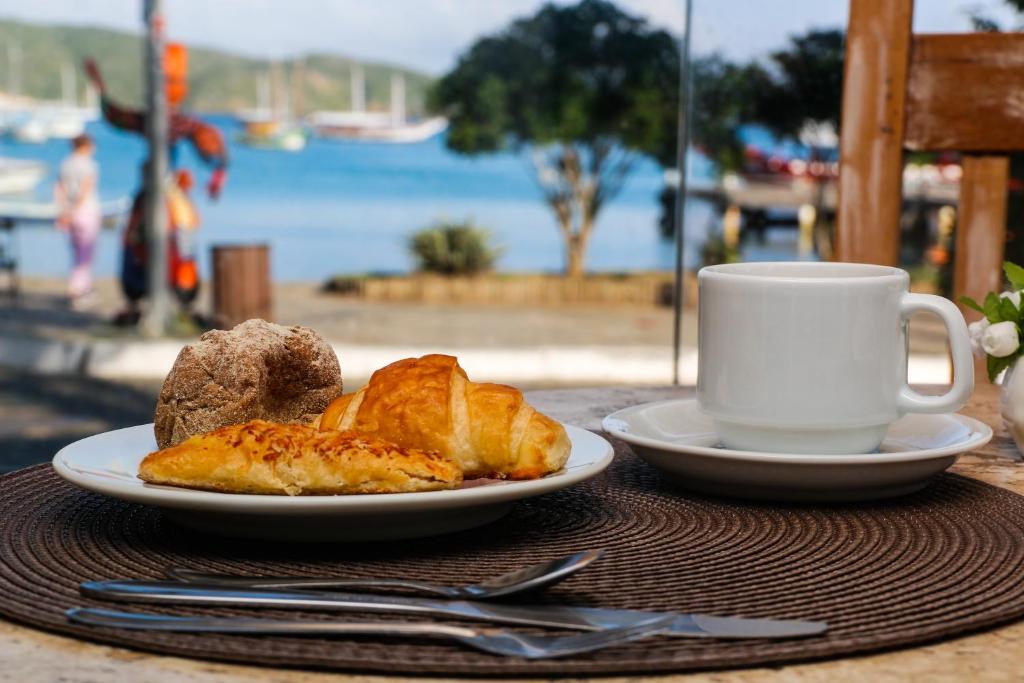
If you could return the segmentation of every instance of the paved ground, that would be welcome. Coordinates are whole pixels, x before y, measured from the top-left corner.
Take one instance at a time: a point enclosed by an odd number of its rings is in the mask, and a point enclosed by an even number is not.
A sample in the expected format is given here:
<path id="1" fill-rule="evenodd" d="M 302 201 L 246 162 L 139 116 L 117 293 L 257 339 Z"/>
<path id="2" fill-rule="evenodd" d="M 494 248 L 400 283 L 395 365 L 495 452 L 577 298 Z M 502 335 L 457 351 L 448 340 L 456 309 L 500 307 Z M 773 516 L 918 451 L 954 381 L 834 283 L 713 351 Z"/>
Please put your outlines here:
<path id="1" fill-rule="evenodd" d="M 566 308 L 523 308 L 369 303 L 322 293 L 316 285 L 286 283 L 275 286 L 274 319 L 281 324 L 302 324 L 318 330 L 324 337 L 339 343 L 461 348 L 595 345 L 669 346 L 672 339 L 672 313 L 670 309 L 621 307 L 610 309 L 595 306 Z M 27 338 L 77 339 L 85 336 L 118 338 L 128 334 L 106 323 L 121 304 L 115 280 L 99 281 L 96 300 L 88 312 L 72 312 L 63 303 L 61 280 L 36 278 L 26 280 L 18 305 L 0 300 L 0 335 Z M 696 311 L 687 311 L 684 327 L 687 344 L 696 345 Z M 200 311 L 209 309 L 203 297 L 196 306 Z"/>
<path id="2" fill-rule="evenodd" d="M 152 415 L 159 383 L 110 382 L 83 377 L 36 376 L 0 368 L 0 473 L 32 464 L 49 460 L 57 450 L 68 443 L 99 432 L 152 421 Z"/>

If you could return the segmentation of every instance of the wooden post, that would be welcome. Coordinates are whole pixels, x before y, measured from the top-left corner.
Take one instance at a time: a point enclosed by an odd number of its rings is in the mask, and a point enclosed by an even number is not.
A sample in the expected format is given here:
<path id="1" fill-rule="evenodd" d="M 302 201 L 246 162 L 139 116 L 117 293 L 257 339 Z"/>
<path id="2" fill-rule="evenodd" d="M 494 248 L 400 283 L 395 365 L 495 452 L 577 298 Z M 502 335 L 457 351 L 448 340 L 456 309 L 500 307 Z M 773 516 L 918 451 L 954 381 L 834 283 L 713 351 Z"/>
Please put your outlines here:
<path id="1" fill-rule="evenodd" d="M 816 224 L 818 215 L 816 207 L 812 204 L 804 204 L 799 207 L 797 215 L 798 219 L 798 255 L 801 260 L 806 259 L 813 251 L 813 246 L 814 228 Z"/>
<path id="2" fill-rule="evenodd" d="M 896 265 L 898 261 L 902 182 L 904 113 L 911 39 L 913 0 L 851 0 L 847 35 L 840 146 L 841 169 L 838 187 L 836 254 L 838 260 Z"/>
<path id="3" fill-rule="evenodd" d="M 259 318 L 270 321 L 272 317 L 272 295 L 270 271 L 270 251 L 268 245 L 232 245 L 212 247 L 214 324 L 222 328 L 229 328 L 251 318 Z"/>
<path id="4" fill-rule="evenodd" d="M 963 159 L 963 175 L 961 181 L 960 205 L 957 223 L 954 274 L 954 299 L 958 300 L 961 295 L 968 295 L 980 301 L 988 291 L 1001 291 L 1003 283 L 1002 266 L 1005 249 L 1009 171 L 1009 159 L 1005 156 L 987 156 L 965 155 Z M 963 309 L 976 319 L 979 314 Z"/>

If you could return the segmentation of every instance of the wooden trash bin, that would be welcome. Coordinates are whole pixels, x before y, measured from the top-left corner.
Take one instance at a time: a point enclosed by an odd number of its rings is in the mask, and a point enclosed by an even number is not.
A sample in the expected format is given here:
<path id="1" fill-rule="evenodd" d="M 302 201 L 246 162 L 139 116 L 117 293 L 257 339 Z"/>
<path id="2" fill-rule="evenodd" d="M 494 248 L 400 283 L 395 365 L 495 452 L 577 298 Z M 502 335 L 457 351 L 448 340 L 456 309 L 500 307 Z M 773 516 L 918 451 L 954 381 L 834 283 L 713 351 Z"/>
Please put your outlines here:
<path id="1" fill-rule="evenodd" d="M 248 245 L 224 245 L 212 247 L 213 297 L 213 323 L 220 328 L 228 329 L 250 318 L 272 319 L 272 297 L 270 271 L 270 248 L 265 244 Z"/>

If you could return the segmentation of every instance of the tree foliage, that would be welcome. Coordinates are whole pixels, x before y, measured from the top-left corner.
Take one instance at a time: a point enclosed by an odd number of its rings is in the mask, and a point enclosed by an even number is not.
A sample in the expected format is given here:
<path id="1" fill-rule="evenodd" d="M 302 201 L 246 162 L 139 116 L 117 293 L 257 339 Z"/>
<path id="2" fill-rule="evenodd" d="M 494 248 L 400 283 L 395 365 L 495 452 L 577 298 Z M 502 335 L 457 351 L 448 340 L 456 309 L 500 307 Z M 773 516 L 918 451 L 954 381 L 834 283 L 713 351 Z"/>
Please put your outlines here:
<path id="1" fill-rule="evenodd" d="M 975 31 L 982 32 L 999 32 L 1004 30 L 1002 24 L 988 13 L 993 8 L 990 6 L 976 5 L 967 10 L 969 19 Z M 1024 0 L 1004 0 L 1005 4 L 1012 10 L 1018 14 L 1024 13 Z M 1016 28 L 1010 30 L 1020 30 L 1019 24 Z"/>
<path id="2" fill-rule="evenodd" d="M 688 109 L 693 146 L 715 162 L 720 172 L 732 172 L 740 169 L 744 156 L 744 147 L 739 133 L 745 125 L 756 124 L 764 126 L 780 137 L 796 136 L 807 122 L 828 123 L 838 130 L 841 104 L 844 50 L 844 36 L 841 30 L 812 30 L 807 33 L 791 37 L 787 47 L 770 54 L 766 60 L 734 63 L 717 54 L 694 57 L 691 62 L 691 105 Z M 666 166 L 673 165 L 677 139 L 673 136 L 664 140 L 665 146 L 656 156 Z"/>
<path id="3" fill-rule="evenodd" d="M 584 0 L 571 6 L 545 5 L 533 17 L 517 20 L 500 33 L 477 40 L 459 59 L 455 68 L 438 82 L 432 94 L 433 105 L 451 120 L 446 144 L 455 151 L 471 155 L 510 149 L 528 152 L 544 197 L 554 213 L 566 247 L 567 273 L 581 275 L 585 251 L 597 214 L 620 189 L 639 152 L 659 158 L 674 143 L 678 113 L 679 61 L 677 41 L 668 33 L 651 27 L 642 19 L 628 15 L 606 0 Z"/>
<path id="4" fill-rule="evenodd" d="M 713 160 L 722 172 L 739 170 L 743 160 L 743 146 L 739 136 L 739 129 L 753 118 L 753 94 L 756 84 L 751 80 L 751 67 L 731 63 L 717 53 L 691 60 L 691 96 L 694 104 L 687 110 L 691 121 L 691 133 L 694 146 L 704 154 Z M 677 141 L 674 135 L 663 153 L 666 162 L 676 154 Z"/>
<path id="5" fill-rule="evenodd" d="M 844 50 L 844 33 L 839 29 L 812 30 L 804 34 L 791 37 L 789 46 L 771 54 L 767 64 L 753 64 L 747 69 L 752 86 L 753 103 L 751 120 L 764 125 L 780 136 L 796 136 L 807 122 L 831 124 L 834 130 L 838 131 L 841 108 Z"/>

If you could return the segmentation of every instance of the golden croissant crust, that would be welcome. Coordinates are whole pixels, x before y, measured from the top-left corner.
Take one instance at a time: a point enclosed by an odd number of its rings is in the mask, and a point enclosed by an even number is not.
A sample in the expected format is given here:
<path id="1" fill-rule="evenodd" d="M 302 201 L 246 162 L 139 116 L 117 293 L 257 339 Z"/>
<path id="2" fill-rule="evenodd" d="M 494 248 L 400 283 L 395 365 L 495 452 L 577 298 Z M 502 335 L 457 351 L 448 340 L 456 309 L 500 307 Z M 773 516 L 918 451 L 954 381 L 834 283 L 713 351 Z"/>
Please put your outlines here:
<path id="1" fill-rule="evenodd" d="M 444 355 L 429 355 L 397 361 L 375 372 L 366 387 L 335 399 L 319 418 L 320 430 L 349 430 L 377 436 L 405 447 L 417 447 L 438 451 L 458 461 L 466 478 L 495 477 L 518 479 L 536 478 L 561 469 L 569 456 L 571 444 L 562 425 L 532 408 L 517 389 L 505 385 L 471 382 L 455 357 Z"/>
<path id="2" fill-rule="evenodd" d="M 179 445 L 149 454 L 141 463 L 138 477 L 150 483 L 235 493 L 306 495 L 413 492 L 456 488 L 463 479 L 457 463 L 439 453 L 402 447 L 369 435 L 351 432 L 321 432 L 307 425 L 279 424 L 254 419 L 246 424 L 227 426 L 205 434 L 191 437 Z"/>

